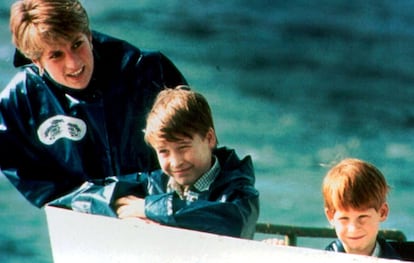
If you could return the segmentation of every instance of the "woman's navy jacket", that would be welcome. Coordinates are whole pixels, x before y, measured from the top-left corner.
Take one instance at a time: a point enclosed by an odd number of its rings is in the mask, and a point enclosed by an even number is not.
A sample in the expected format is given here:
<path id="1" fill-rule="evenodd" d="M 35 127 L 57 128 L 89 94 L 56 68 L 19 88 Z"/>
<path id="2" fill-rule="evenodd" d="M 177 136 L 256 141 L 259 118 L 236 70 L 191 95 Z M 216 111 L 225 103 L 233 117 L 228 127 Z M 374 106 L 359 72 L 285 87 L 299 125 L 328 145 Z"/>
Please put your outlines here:
<path id="1" fill-rule="evenodd" d="M 143 177 L 141 178 L 146 186 L 145 211 L 147 217 L 162 224 L 167 225 L 217 234 L 250 239 L 253 238 L 257 221 L 259 214 L 259 193 L 255 188 L 255 179 L 253 165 L 249 155 L 242 160 L 239 159 L 234 150 L 230 150 L 226 148 L 218 148 L 214 153 L 217 157 L 221 166 L 221 171 L 209 188 L 209 190 L 199 193 L 195 201 L 187 201 L 181 200 L 175 192 L 171 193 L 166 192 L 168 176 L 159 172 L 153 172 L 147 178 Z"/>
<path id="2" fill-rule="evenodd" d="M 39 207 L 91 179 L 99 179 L 155 169 L 158 165 L 152 150 L 146 144 L 143 139 L 143 132 L 146 116 L 158 92 L 166 86 L 171 87 L 180 84 L 186 84 L 186 80 L 173 64 L 160 52 L 145 52 L 125 42 L 93 31 L 93 47 L 95 68 L 89 86 L 83 90 L 72 90 L 55 83 L 46 73 L 42 78 L 33 64 L 21 65 L 26 62 L 23 57 L 17 55 L 14 62 L 15 66 L 21 66 L 19 71 L 3 91 L 0 98 L 0 169 L 21 193 L 33 204 Z"/>

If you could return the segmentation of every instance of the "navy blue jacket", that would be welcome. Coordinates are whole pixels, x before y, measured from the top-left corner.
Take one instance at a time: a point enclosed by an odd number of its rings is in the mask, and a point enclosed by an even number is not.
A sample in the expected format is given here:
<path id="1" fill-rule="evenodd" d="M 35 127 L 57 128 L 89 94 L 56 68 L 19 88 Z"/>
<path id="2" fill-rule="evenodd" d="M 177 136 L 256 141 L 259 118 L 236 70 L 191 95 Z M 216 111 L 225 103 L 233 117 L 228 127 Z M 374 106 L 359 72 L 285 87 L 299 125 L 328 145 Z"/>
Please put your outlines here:
<path id="1" fill-rule="evenodd" d="M 378 237 L 377 240 L 379 244 L 381 249 L 381 253 L 378 258 L 392 259 L 396 259 L 400 260 L 402 259 L 395 249 L 382 238 Z M 336 239 L 328 245 L 325 249 L 325 250 L 339 252 L 346 253 L 342 243 L 339 239 Z"/>
<path id="2" fill-rule="evenodd" d="M 126 42 L 93 31 L 94 70 L 91 81 L 85 90 L 73 90 L 55 83 L 47 74 L 40 76 L 36 67 L 32 64 L 20 65 L 27 62 L 17 55 L 15 59 L 15 65 L 21 66 L 19 71 L 2 92 L 0 99 L 0 169 L 21 193 L 33 204 L 40 207 L 49 201 L 69 192 L 86 181 L 157 169 L 158 163 L 153 152 L 144 142 L 142 130 L 145 126 L 146 114 L 150 109 L 158 92 L 166 86 L 171 87 L 180 84 L 186 84 L 184 77 L 162 53 L 142 51 Z"/>
<path id="3" fill-rule="evenodd" d="M 163 173 L 157 172 L 152 173 L 146 178 L 141 178 L 146 186 L 145 211 L 147 218 L 158 222 L 165 225 L 230 236 L 251 239 L 255 232 L 255 228 L 259 213 L 259 194 L 254 185 L 255 179 L 253 165 L 249 155 L 242 160 L 239 159 L 234 150 L 230 150 L 226 148 L 220 148 L 215 150 L 214 154 L 216 155 L 221 166 L 221 171 L 214 181 L 211 185 L 209 190 L 199 193 L 198 199 L 192 202 L 181 200 L 176 192 L 170 193 L 166 193 L 167 185 L 169 177 Z"/>

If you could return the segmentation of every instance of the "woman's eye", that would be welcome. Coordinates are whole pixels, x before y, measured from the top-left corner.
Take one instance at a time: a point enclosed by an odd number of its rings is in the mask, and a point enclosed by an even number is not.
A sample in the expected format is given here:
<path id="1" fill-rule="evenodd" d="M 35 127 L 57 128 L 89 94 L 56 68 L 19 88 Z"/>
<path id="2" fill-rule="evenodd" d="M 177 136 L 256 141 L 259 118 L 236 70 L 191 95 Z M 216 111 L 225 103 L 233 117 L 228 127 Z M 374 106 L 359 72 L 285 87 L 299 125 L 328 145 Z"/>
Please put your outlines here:
<path id="1" fill-rule="evenodd" d="M 53 52 L 49 57 L 50 59 L 54 59 L 58 58 L 63 54 L 60 52 Z"/>

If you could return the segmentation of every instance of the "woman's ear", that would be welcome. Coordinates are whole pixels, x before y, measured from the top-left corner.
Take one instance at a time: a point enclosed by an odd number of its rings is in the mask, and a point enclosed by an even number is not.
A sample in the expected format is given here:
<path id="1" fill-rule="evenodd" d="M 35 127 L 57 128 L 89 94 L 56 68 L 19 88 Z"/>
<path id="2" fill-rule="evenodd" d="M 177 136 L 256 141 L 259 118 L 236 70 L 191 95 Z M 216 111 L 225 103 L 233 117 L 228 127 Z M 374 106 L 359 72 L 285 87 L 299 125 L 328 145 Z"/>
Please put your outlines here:
<path id="1" fill-rule="evenodd" d="M 380 221 L 382 222 L 386 220 L 388 216 L 389 212 L 389 207 L 387 203 L 382 203 L 384 204 L 380 207 L 379 211 L 380 217 Z"/>
<path id="2" fill-rule="evenodd" d="M 32 60 L 33 64 L 35 64 L 38 68 L 40 77 L 41 76 L 44 74 L 44 69 L 40 62 L 40 60 Z"/>
<path id="3" fill-rule="evenodd" d="M 89 42 L 91 49 L 92 51 L 93 49 L 93 45 L 92 41 L 93 39 L 92 34 L 89 34 L 88 37 Z"/>

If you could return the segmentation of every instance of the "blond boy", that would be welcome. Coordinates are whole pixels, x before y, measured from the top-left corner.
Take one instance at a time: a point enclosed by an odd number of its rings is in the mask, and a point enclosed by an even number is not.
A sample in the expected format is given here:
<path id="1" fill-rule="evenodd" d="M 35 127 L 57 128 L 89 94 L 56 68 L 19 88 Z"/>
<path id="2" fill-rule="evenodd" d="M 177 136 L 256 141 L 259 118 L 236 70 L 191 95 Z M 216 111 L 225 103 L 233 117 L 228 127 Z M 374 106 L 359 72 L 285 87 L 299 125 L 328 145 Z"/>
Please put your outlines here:
<path id="1" fill-rule="evenodd" d="M 166 89 L 159 94 L 148 117 L 145 132 L 145 140 L 155 149 L 162 171 L 157 171 L 141 178 L 142 184 L 146 186 L 144 198 L 129 196 L 119 199 L 116 203 L 116 212 L 120 218 L 137 217 L 167 225 L 218 234 L 244 238 L 253 238 L 259 211 L 258 192 L 254 186 L 255 180 L 252 162 L 249 156 L 240 161 L 234 150 L 223 148 L 217 148 L 217 140 L 211 110 L 205 98 L 199 93 L 190 90 L 184 86 L 173 89 Z"/>

